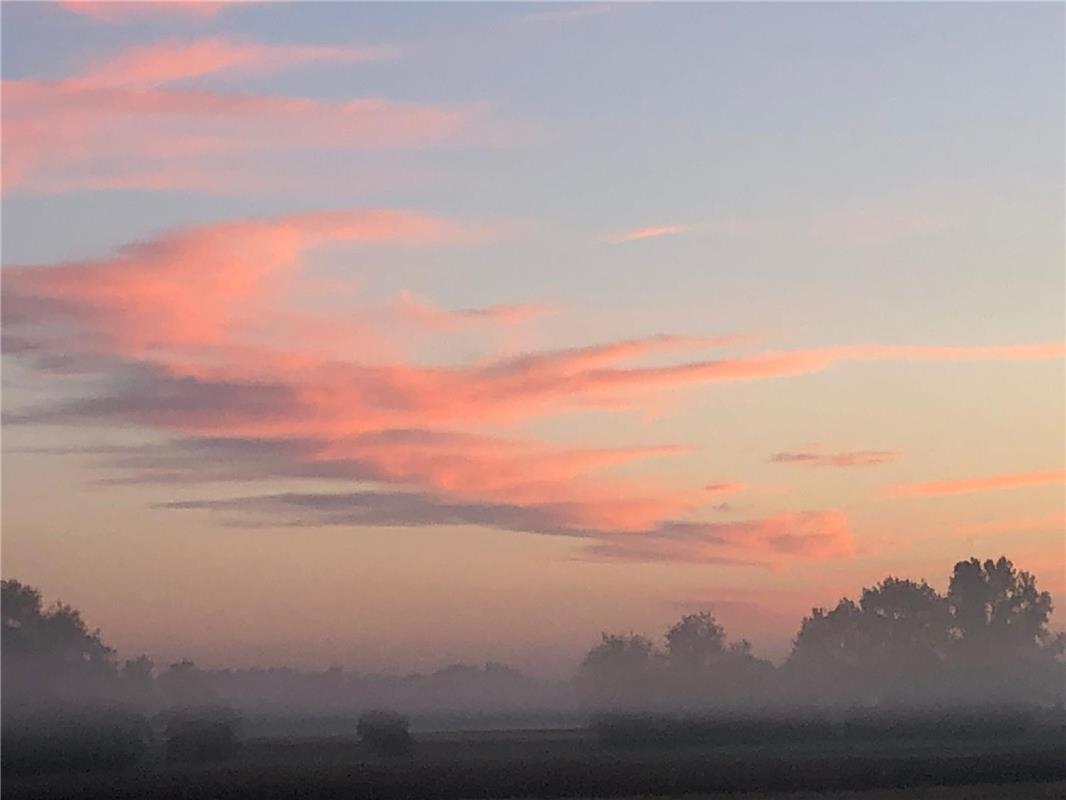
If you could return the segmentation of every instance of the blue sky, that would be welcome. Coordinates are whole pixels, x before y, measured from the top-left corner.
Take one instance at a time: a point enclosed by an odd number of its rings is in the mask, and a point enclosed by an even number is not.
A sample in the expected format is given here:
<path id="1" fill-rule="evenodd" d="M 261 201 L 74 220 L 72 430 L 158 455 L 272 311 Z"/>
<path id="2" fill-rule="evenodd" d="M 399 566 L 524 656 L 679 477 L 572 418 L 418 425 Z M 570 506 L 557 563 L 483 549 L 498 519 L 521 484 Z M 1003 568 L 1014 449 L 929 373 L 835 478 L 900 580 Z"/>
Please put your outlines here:
<path id="1" fill-rule="evenodd" d="M 892 570 L 938 577 L 971 545 L 1017 553 L 1061 595 L 1062 480 L 936 501 L 884 500 L 885 486 L 1062 469 L 1064 303 L 1064 10 L 1061 4 L 230 4 L 209 14 L 147 8 L 115 16 L 29 2 L 4 5 L 5 155 L 4 240 L 5 310 L 57 302 L 66 312 L 41 321 L 15 316 L 4 332 L 32 345 L 5 358 L 5 414 L 90 397 L 111 412 L 9 425 L 5 431 L 5 571 L 84 604 L 122 646 L 166 651 L 153 626 L 122 615 L 84 567 L 88 553 L 128 552 L 133 530 L 152 529 L 232 553 L 207 570 L 257 596 L 267 590 L 252 567 L 237 579 L 219 564 L 289 560 L 292 582 L 345 558 L 391 564 L 397 585 L 356 590 L 369 603 L 425 581 L 428 567 L 403 568 L 414 547 L 480 549 L 486 570 L 511 575 L 529 598 L 498 616 L 556 613 L 534 601 L 542 592 L 599 581 L 595 601 L 570 588 L 561 595 L 587 611 L 535 658 L 520 639 L 479 645 L 486 658 L 498 647 L 533 669 L 559 669 L 598 629 L 641 617 L 656 623 L 691 598 L 768 593 L 766 623 L 751 635 L 775 654 L 788 644 L 778 619 Z M 437 221 L 452 232 L 425 238 L 407 215 L 383 241 L 368 245 L 344 232 L 278 262 L 301 277 L 282 298 L 207 297 L 229 326 L 208 357 L 231 386 L 309 390 L 271 350 L 261 363 L 227 361 L 238 343 L 265 347 L 261 327 L 291 323 L 286 311 L 361 327 L 363 339 L 341 354 L 345 366 L 475 366 L 534 354 L 668 334 L 752 337 L 725 359 L 858 346 L 919 348 L 902 355 L 866 355 L 796 376 L 725 383 L 693 381 L 621 398 L 591 394 L 571 409 L 562 375 L 551 406 L 496 420 L 514 399 L 478 389 L 478 409 L 435 421 L 401 413 L 416 401 L 374 385 L 375 413 L 429 432 L 520 439 L 528 449 L 678 445 L 675 456 L 609 466 L 610 481 L 635 481 L 687 521 L 718 525 L 693 552 L 666 534 L 675 516 L 625 522 L 665 548 L 658 559 L 599 563 L 581 548 L 619 531 L 565 522 L 566 536 L 477 525 L 341 526 L 334 519 L 278 520 L 265 545 L 251 545 L 217 506 L 184 513 L 158 506 L 172 498 L 194 501 L 307 489 L 301 455 L 272 475 L 246 474 L 205 485 L 154 485 L 106 447 L 224 437 L 252 424 L 236 409 L 174 408 L 175 419 L 128 415 L 130 377 L 150 368 L 190 382 L 207 380 L 189 370 L 189 340 L 157 331 L 122 274 L 201 275 L 216 258 L 196 234 L 253 219 L 281 229 L 310 213 L 386 209 Z M 142 112 L 73 111 L 89 91 L 113 91 L 92 69 L 134 53 L 179 54 L 207 42 L 228 52 L 251 45 L 263 63 L 186 71 L 159 81 L 130 73 L 117 101 L 136 109 L 137 95 L 265 103 L 287 117 L 178 116 L 171 129 Z M 454 486 L 426 472 L 395 481 L 380 463 L 373 478 L 315 479 L 314 492 L 375 488 L 432 492 L 436 502 L 515 502 L 522 514 L 545 513 L 530 486 Z M 804 527 L 814 512 L 835 544 L 805 558 L 747 541 L 744 524 Z M 367 146 L 337 107 L 369 98 L 401 114 L 453 114 L 460 123 L 395 122 Z M 766 462 L 771 453 L 807 447 L 823 454 L 891 451 L 885 464 L 851 469 L 793 469 Z M 491 602 L 492 582 L 461 570 L 437 575 L 456 613 Z M 352 420 L 302 405 L 290 414 L 335 444 L 349 434 L 363 410 L 353 398 Z M 423 657 L 412 651 L 421 605 L 400 611 L 413 621 L 369 666 L 403 667 Z M 287 652 L 278 641 L 252 633 L 248 642 L 192 652 L 223 662 Z M 674 495 L 716 482 L 747 487 L 721 511 Z M 196 256 L 138 261 L 123 246 L 170 237 Z M 661 367 L 704 357 L 661 350 L 653 341 L 631 364 Z M 620 488 L 581 476 L 557 491 L 597 497 Z M 172 545 L 136 538 L 131 563 L 152 564 Z M 125 587 L 130 596 L 165 578 L 179 591 L 181 576 L 151 570 Z M 248 429 L 243 436 L 288 448 L 295 430 Z M 336 52 L 378 46 L 395 47 L 395 57 L 347 60 Z M 349 640 L 307 656 L 313 664 L 351 656 Z M 173 605 L 160 603 L 145 617 L 190 626 Z M 1002 531 L 960 541 L 959 529 L 1000 520 Z M 1046 345 L 1039 358 L 979 350 Z M 91 446 L 92 454 L 28 453 L 45 446 Z M 461 450 L 456 468 L 484 469 L 480 454 Z M 706 542 L 730 538 L 729 564 Z M 40 277 L 56 266 L 70 273 L 60 286 Z M 315 601 L 325 605 L 342 589 L 327 582 Z M 204 286 L 226 289 L 226 263 Z M 61 547 L 73 519 L 87 532 Z M 73 339 L 56 339 L 48 326 L 73 326 Z M 672 226 L 674 231 L 625 240 L 626 234 Z M 388 426 L 358 435 L 397 435 Z M 56 361 L 80 366 L 57 375 Z"/>

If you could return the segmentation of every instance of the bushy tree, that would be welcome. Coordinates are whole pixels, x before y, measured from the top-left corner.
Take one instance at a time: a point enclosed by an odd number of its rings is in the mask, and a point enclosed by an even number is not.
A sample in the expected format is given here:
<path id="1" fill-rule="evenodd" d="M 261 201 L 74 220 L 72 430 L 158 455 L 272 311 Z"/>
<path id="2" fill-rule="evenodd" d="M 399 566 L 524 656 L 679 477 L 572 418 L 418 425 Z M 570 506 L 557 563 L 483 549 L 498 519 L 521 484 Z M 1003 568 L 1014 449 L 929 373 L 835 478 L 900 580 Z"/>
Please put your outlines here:
<path id="1" fill-rule="evenodd" d="M 1017 571 L 1007 558 L 963 561 L 956 565 L 945 597 L 926 583 L 890 577 L 873 587 L 864 589 L 859 603 L 843 598 L 833 610 L 815 609 L 802 623 L 786 668 L 793 695 L 817 703 L 882 704 L 934 702 L 975 704 L 1061 701 L 1064 673 L 1055 657 L 1062 652 L 1062 638 L 1053 636 L 1046 625 L 1052 608 L 1050 594 L 1038 591 L 1032 574 Z"/>
<path id="2" fill-rule="evenodd" d="M 667 631 L 665 636 L 666 654 L 672 668 L 687 671 L 697 671 L 706 669 L 716 662 L 721 660 L 726 653 L 726 635 L 724 629 L 709 611 L 685 615 Z"/>
<path id="3" fill-rule="evenodd" d="M 78 700 L 99 702 L 116 688 L 117 672 L 112 650 L 102 642 L 98 631 L 90 631 L 76 609 L 59 602 L 44 608 L 40 592 L 15 580 L 3 580 L 0 589 L 0 606 L 2 610 L 2 638 L 3 700 L 6 708 L 23 705 L 67 703 Z"/>
<path id="4" fill-rule="evenodd" d="M 752 655 L 750 643 L 744 640 L 727 644 L 726 632 L 711 613 L 705 611 L 684 616 L 668 630 L 665 636 L 668 680 L 662 690 L 663 700 L 672 708 L 692 710 L 746 706 L 758 701 L 767 690 L 774 666 Z"/>
<path id="5" fill-rule="evenodd" d="M 653 706 L 656 700 L 655 694 L 658 674 L 661 670 L 661 656 L 650 639 L 637 635 L 611 635 L 604 633 L 600 642 L 587 654 L 578 671 L 577 686 L 582 706 L 590 711 L 619 710 L 640 710 Z"/>
<path id="6" fill-rule="evenodd" d="M 40 592 L 15 580 L 2 581 L 2 626 L 3 750 L 4 768 L 16 772 L 42 772 L 64 769 L 111 768 L 126 765 L 145 755 L 152 735 L 141 706 L 126 689 L 125 671 L 120 675 L 111 648 L 104 644 L 98 631 L 89 630 L 76 609 L 59 602 L 45 608 Z M 144 665 L 139 661 L 126 664 L 138 664 L 127 673 L 131 676 Z"/>
<path id="7" fill-rule="evenodd" d="M 982 563 L 976 558 L 958 562 L 951 577 L 947 596 L 955 629 L 961 641 L 977 646 L 1008 647 L 1026 651 L 1049 646 L 1054 638 L 1048 628 L 1048 621 L 1053 608 L 1051 594 L 1037 590 L 1035 577 L 1026 571 L 1018 571 L 1009 559 L 1001 556 L 997 561 L 987 560 Z"/>
<path id="8" fill-rule="evenodd" d="M 984 698 L 985 702 L 1009 702 L 1028 701 L 1062 704 L 1066 682 L 1066 673 L 1061 659 L 1064 647 L 1063 634 L 1054 635 L 1047 625 L 1053 608 L 1050 593 L 1038 591 L 1035 577 L 1026 571 L 1018 571 L 1008 558 L 981 562 L 975 558 L 955 564 L 947 595 L 955 641 L 953 653 L 953 676 L 958 691 L 966 693 L 970 699 Z"/>

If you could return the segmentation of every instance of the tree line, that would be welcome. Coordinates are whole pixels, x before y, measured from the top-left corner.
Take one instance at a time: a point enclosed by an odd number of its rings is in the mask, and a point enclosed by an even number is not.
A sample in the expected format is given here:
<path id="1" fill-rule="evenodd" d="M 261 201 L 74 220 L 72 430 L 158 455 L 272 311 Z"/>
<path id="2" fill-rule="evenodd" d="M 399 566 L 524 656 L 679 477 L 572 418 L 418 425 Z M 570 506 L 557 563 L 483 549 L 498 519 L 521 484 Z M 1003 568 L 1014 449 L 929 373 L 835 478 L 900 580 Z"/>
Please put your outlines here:
<path id="1" fill-rule="evenodd" d="M 90 630 L 77 610 L 60 602 L 45 607 L 39 590 L 11 579 L 2 583 L 2 637 L 3 705 L 7 718 L 35 708 L 114 705 L 155 713 L 167 708 L 226 706 L 312 711 L 350 701 L 349 710 L 376 697 L 411 713 L 440 708 L 451 699 L 453 708 L 487 712 L 511 701 L 513 707 L 564 706 L 575 697 L 584 712 L 618 711 L 735 709 L 942 704 L 1062 705 L 1064 690 L 1064 635 L 1050 632 L 1051 595 L 1038 589 L 1036 578 L 1003 558 L 957 562 L 944 595 L 925 582 L 889 577 L 852 599 L 843 598 L 831 609 L 817 608 L 801 621 L 789 658 L 779 666 L 756 656 L 746 640 L 732 641 L 710 612 L 687 614 L 668 629 L 660 645 L 638 634 L 604 634 L 583 660 L 571 686 L 538 682 L 500 664 L 449 667 L 427 676 L 360 676 L 335 669 L 316 674 L 283 669 L 202 670 L 186 659 L 159 671 L 145 655 L 120 664 L 97 630 Z M 272 697 L 294 700 L 291 707 L 271 706 Z"/>
<path id="2" fill-rule="evenodd" d="M 1035 576 L 1016 569 L 1008 558 L 993 560 L 968 559 L 955 564 L 946 594 L 941 594 L 926 582 L 890 577 L 862 591 L 858 601 L 843 597 L 832 609 L 816 608 L 802 620 L 789 657 L 780 667 L 753 655 L 748 641 L 728 642 L 725 630 L 708 611 L 685 615 L 665 633 L 661 646 L 638 634 L 604 634 L 583 660 L 575 679 L 582 708 L 589 712 L 695 711 L 853 707 L 896 708 L 936 705 L 955 707 L 1062 706 L 1066 685 L 1063 657 L 1066 636 L 1050 632 L 1051 595 L 1038 590 Z"/>

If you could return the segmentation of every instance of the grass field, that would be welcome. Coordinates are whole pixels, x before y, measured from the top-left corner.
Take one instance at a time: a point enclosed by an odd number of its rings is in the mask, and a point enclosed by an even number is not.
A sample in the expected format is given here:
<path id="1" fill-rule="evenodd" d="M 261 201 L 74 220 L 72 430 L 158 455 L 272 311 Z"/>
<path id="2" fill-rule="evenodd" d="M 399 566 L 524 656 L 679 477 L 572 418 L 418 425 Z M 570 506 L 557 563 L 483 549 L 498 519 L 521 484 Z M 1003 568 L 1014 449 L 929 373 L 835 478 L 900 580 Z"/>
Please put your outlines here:
<path id="1" fill-rule="evenodd" d="M 764 793 L 724 793 L 674 796 L 690 800 L 1061 800 L 1066 797 L 1066 782 L 1027 782 L 1012 784 L 986 784 L 974 786 L 932 787 L 917 787 L 902 789 L 881 789 L 846 791 Z M 660 800 L 662 795 L 642 795 L 638 796 L 608 798 L 604 800 Z"/>
<path id="2" fill-rule="evenodd" d="M 883 800 L 911 798 L 934 800 L 1008 800 L 1066 798 L 1066 751 L 1061 740 L 1046 737 L 993 741 L 859 741 L 828 743 L 726 746 L 606 747 L 585 731 L 537 731 L 422 735 L 412 755 L 392 758 L 371 755 L 355 739 L 336 737 L 313 739 L 264 739 L 247 741 L 237 755 L 223 762 L 145 764 L 120 771 L 4 778 L 4 798 L 311 798 L 447 798 L 681 796 L 712 798 L 743 791 L 745 798 Z"/>

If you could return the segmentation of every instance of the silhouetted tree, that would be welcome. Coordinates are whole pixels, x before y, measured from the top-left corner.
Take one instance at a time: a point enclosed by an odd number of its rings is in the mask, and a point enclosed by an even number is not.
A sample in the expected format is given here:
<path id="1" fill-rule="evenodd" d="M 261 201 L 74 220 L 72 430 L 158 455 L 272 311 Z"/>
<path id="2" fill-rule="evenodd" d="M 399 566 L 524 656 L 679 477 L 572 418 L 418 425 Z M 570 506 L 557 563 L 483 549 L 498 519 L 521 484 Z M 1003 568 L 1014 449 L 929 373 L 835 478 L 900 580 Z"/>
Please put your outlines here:
<path id="1" fill-rule="evenodd" d="M 681 671 L 695 672 L 706 669 L 721 659 L 726 652 L 726 637 L 724 629 L 708 611 L 684 616 L 668 630 L 665 636 L 666 646 L 666 654 L 672 668 Z"/>
<path id="2" fill-rule="evenodd" d="M 650 640 L 640 635 L 611 635 L 604 633 L 600 643 L 587 654 L 578 671 L 577 686 L 582 706 L 591 711 L 616 710 L 639 710 L 651 707 L 655 704 L 656 679 L 661 669 L 661 657 Z"/>
<path id="3" fill-rule="evenodd" d="M 948 595 L 953 621 L 961 640 L 982 645 L 989 643 L 1026 649 L 1047 646 L 1053 637 L 1046 626 L 1053 607 L 1050 593 L 1038 591 L 1035 577 L 1026 571 L 1017 571 L 1010 560 L 1001 556 L 997 561 L 986 560 L 983 564 L 976 558 L 956 563 L 950 582 Z"/>
<path id="4" fill-rule="evenodd" d="M 1029 701 L 1062 703 L 1065 673 L 1060 658 L 1063 652 L 1063 634 L 1054 635 L 1047 626 L 1053 606 L 1050 593 L 1037 590 L 1035 577 L 1027 572 L 1017 570 L 1008 558 L 981 562 L 975 558 L 955 564 L 947 596 L 956 641 L 953 656 L 955 663 L 954 677 L 959 689 L 975 697 L 983 694 L 987 700 L 1003 702 Z"/>
<path id="5" fill-rule="evenodd" d="M 859 604 L 845 598 L 831 611 L 816 608 L 801 624 L 788 665 L 790 676 L 800 684 L 796 689 L 812 701 L 867 704 L 905 701 L 912 702 L 935 694 L 940 683 L 950 644 L 950 617 L 945 599 L 926 583 L 889 577 L 874 587 L 864 589 Z"/>
<path id="6" fill-rule="evenodd" d="M 774 668 L 769 662 L 754 658 L 749 642 L 743 640 L 726 645 L 726 631 L 709 611 L 684 616 L 668 630 L 665 636 L 668 679 L 662 690 L 665 702 L 676 708 L 738 707 L 755 701 L 755 695 L 765 690 L 767 682 Z"/>
<path id="7" fill-rule="evenodd" d="M 112 650 L 101 641 L 98 631 L 89 631 L 77 610 L 59 601 L 45 609 L 39 591 L 16 580 L 3 580 L 2 585 L 2 641 L 3 697 L 5 708 L 14 705 L 99 700 L 115 687 L 117 673 Z"/>
<path id="8" fill-rule="evenodd" d="M 58 602 L 45 608 L 39 591 L 14 580 L 2 581 L 2 613 L 3 759 L 4 768 L 16 772 L 43 772 L 55 770 L 121 767 L 143 756 L 150 741 L 150 728 L 124 689 L 111 649 L 102 642 L 98 631 L 90 631 L 75 608 Z"/>
<path id="9" fill-rule="evenodd" d="M 1046 626 L 1052 607 L 1050 594 L 1038 591 L 1032 574 L 1017 571 L 1008 559 L 963 561 L 956 564 L 946 598 L 926 583 L 889 577 L 875 587 L 865 589 L 858 604 L 845 598 L 831 611 L 816 608 L 802 623 L 786 668 L 793 692 L 813 702 L 879 704 L 932 702 L 977 703 L 1061 702 L 1064 673 L 1056 658 L 1062 651 L 1062 638 L 1053 636 Z"/>
<path id="10" fill-rule="evenodd" d="M 856 700 L 855 677 L 864 670 L 869 649 L 860 607 L 853 601 L 843 597 L 834 609 L 814 608 L 810 616 L 803 619 L 786 666 L 787 675 L 797 687 L 794 691 L 804 693 L 804 699 L 812 703 L 824 701 L 829 694 L 836 692 L 839 699 L 848 702 Z"/>

